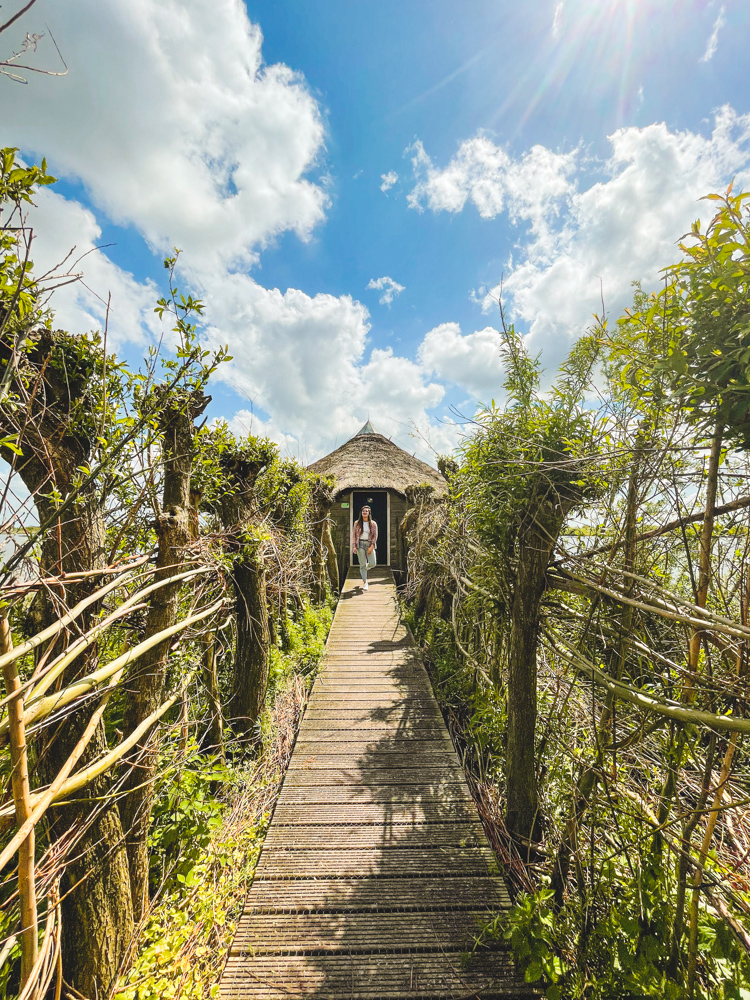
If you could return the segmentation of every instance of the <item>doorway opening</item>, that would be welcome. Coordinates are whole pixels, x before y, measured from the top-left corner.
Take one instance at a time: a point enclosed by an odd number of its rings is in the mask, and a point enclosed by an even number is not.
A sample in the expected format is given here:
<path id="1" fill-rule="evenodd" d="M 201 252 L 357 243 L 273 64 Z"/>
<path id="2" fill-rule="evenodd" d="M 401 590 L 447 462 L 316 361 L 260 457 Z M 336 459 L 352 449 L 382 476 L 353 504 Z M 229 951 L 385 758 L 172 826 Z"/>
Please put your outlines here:
<path id="1" fill-rule="evenodd" d="M 377 565 L 389 565 L 389 524 L 388 495 L 387 491 L 369 490 L 371 491 L 353 491 L 351 503 L 352 516 L 352 524 L 359 516 L 362 507 L 366 505 L 370 506 L 372 519 L 378 524 L 378 541 L 376 551 Z M 353 554 L 350 561 L 353 565 L 356 560 Z"/>

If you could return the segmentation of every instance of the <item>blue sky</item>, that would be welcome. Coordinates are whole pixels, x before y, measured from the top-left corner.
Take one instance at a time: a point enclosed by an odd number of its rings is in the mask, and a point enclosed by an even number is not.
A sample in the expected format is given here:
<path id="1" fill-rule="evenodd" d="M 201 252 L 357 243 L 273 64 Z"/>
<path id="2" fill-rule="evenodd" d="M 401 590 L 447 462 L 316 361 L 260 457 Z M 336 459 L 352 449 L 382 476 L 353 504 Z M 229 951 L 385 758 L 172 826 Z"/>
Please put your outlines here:
<path id="1" fill-rule="evenodd" d="M 507 311 L 552 371 L 603 298 L 612 316 L 627 304 L 633 279 L 650 285 L 675 255 L 674 243 L 702 211 L 696 199 L 736 178 L 750 184 L 749 4 L 642 0 L 539 0 L 521 5 L 500 0 L 407 0 L 369 4 L 327 0 L 112 0 L 39 0 L 22 24 L 27 31 L 52 31 L 70 69 L 66 78 L 30 75 L 27 87 L 5 80 L 0 142 L 20 146 L 27 158 L 44 155 L 61 183 L 40 199 L 34 221 L 38 269 L 106 243 L 80 263 L 86 283 L 63 289 L 53 299 L 61 324 L 81 331 L 102 325 L 104 300 L 112 293 L 110 337 L 118 352 L 135 361 L 160 330 L 150 309 L 163 284 L 162 255 L 175 243 L 183 249 L 180 281 L 205 299 L 207 342 L 228 344 L 235 359 L 214 386 L 213 416 L 227 418 L 235 430 L 270 434 L 294 455 L 309 462 L 347 438 L 367 417 L 411 451 L 449 450 L 459 437 L 450 415 L 499 395 L 497 286 L 503 275 Z M 56 67 L 55 53 L 46 37 L 35 56 L 38 65 Z"/>

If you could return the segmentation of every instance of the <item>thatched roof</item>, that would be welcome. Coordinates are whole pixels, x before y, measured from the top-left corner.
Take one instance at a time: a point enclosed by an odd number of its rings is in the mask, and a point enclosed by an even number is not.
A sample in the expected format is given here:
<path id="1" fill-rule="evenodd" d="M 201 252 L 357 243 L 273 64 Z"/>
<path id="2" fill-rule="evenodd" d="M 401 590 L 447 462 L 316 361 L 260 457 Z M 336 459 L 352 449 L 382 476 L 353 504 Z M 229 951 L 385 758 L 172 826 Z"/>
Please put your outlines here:
<path id="1" fill-rule="evenodd" d="M 407 487 L 426 483 L 433 486 L 437 495 L 446 493 L 447 484 L 440 472 L 400 448 L 387 438 L 376 431 L 369 421 L 346 443 L 328 455 L 309 466 L 310 472 L 336 476 L 336 495 L 351 489 L 392 489 L 406 496 Z"/>

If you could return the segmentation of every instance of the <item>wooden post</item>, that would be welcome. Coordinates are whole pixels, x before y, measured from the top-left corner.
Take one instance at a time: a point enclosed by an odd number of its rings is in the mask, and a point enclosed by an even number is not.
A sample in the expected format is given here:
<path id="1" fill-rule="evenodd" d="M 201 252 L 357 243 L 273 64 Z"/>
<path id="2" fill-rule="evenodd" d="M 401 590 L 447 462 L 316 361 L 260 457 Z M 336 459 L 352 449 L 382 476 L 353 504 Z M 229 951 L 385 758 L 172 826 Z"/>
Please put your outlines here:
<path id="1" fill-rule="evenodd" d="M 333 521 L 328 510 L 327 510 L 323 528 L 322 541 L 327 551 L 326 556 L 326 563 L 328 575 L 332 593 L 339 592 L 339 576 L 335 544 L 333 538 L 332 529 Z"/>
<path id="2" fill-rule="evenodd" d="M 209 713 L 209 724 L 202 738 L 201 747 L 209 752 L 218 754 L 223 762 L 224 757 L 223 740 L 223 721 L 216 660 L 217 656 L 217 643 L 214 636 L 210 635 L 204 640 L 203 667 L 203 680 L 208 699 Z"/>
<path id="3" fill-rule="evenodd" d="M 249 547 L 234 564 L 232 576 L 236 602 L 237 641 L 232 694 L 232 709 L 233 727 L 238 734 L 251 732 L 264 707 L 269 676 L 270 648 L 265 568 L 262 557 L 256 547 Z"/>
<path id="4" fill-rule="evenodd" d="M 23 699 L 20 691 L 21 685 L 15 661 L 2 666 L 8 695 L 19 694 L 8 701 L 9 734 L 12 768 L 12 789 L 16 814 L 16 822 L 19 827 L 27 820 L 31 813 L 30 787 L 25 732 Z M 35 831 L 33 827 L 19 847 L 18 880 L 20 908 L 22 960 L 21 986 L 25 985 L 36 963 L 38 946 L 37 937 L 37 910 L 35 884 Z M 4 617 L 0 619 L 0 654 L 9 653 L 13 647 L 8 619 Z"/>

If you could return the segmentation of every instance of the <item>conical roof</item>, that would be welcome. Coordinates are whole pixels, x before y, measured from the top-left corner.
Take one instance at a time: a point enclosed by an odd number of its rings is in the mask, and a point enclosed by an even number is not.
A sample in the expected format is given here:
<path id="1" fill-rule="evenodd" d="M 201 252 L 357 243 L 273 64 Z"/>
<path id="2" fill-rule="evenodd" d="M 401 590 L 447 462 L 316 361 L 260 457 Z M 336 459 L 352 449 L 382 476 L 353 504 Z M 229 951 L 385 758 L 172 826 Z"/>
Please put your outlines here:
<path id="1" fill-rule="evenodd" d="M 358 436 L 368 434 L 374 434 L 378 433 L 368 418 L 368 419 L 361 429 L 354 436 Z"/>
<path id="2" fill-rule="evenodd" d="M 402 449 L 380 433 L 376 432 L 368 419 L 364 426 L 342 446 L 309 466 L 310 471 L 318 474 L 336 476 L 336 494 L 353 489 L 392 489 L 405 495 L 407 486 L 429 484 L 440 495 L 446 492 L 447 484 L 440 472 Z"/>

